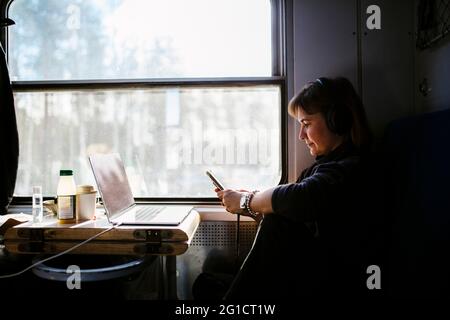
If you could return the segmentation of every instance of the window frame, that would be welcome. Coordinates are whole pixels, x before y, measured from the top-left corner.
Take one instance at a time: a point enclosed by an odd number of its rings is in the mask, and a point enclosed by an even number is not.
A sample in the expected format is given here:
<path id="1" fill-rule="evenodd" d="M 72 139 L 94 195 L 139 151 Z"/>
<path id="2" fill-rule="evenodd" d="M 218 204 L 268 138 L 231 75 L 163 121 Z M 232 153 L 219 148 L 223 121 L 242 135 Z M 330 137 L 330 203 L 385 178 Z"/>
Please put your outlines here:
<path id="1" fill-rule="evenodd" d="M 228 77 L 206 78 L 172 78 L 130 79 L 72 80 L 32 81 L 12 81 L 13 92 L 26 92 L 52 90 L 89 89 L 112 89 L 141 88 L 152 88 L 172 86 L 189 87 L 197 87 L 206 86 L 210 87 L 249 86 L 269 84 L 279 86 L 281 99 L 280 103 L 281 155 L 281 175 L 279 184 L 286 183 L 288 178 L 288 155 L 287 151 L 288 139 L 288 130 L 286 106 L 287 99 L 286 68 L 286 4 L 287 0 L 270 0 L 271 10 L 272 73 L 271 77 Z M 178 203 L 198 205 L 213 204 L 219 203 L 218 198 L 210 197 L 135 197 L 136 202 L 143 203 L 149 202 L 154 203 Z M 9 9 L 14 0 L 0 0 L 0 18 L 7 18 Z M 8 60 L 8 33 L 6 27 L 0 29 L 0 39 Z M 12 205 L 31 204 L 31 196 L 14 196 Z M 52 197 L 45 197 L 46 200 Z"/>

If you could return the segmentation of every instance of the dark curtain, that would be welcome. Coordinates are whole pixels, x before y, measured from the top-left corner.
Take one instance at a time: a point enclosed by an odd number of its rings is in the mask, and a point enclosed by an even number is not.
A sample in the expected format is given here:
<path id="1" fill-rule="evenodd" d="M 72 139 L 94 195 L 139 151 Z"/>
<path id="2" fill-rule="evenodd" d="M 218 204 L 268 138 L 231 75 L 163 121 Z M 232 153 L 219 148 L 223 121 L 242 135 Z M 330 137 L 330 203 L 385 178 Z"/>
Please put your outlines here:
<path id="1" fill-rule="evenodd" d="M 6 214 L 13 196 L 16 180 L 18 166 L 19 148 L 18 132 L 14 106 L 14 100 L 7 66 L 5 53 L 0 43 L 0 119 L 0 214 Z"/>

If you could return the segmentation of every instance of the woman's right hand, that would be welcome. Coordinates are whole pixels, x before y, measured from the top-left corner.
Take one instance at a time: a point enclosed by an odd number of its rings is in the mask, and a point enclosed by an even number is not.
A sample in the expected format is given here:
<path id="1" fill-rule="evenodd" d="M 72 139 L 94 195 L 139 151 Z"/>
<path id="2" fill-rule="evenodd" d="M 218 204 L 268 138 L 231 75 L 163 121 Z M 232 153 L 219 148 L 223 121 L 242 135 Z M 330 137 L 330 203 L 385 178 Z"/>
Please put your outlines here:
<path id="1" fill-rule="evenodd" d="M 241 198 L 244 193 L 239 191 L 229 189 L 221 190 L 217 188 L 215 190 L 219 199 L 222 201 L 222 204 L 228 212 L 235 214 L 240 213 L 238 214 L 244 213 L 244 210 L 240 208 L 240 202 Z"/>

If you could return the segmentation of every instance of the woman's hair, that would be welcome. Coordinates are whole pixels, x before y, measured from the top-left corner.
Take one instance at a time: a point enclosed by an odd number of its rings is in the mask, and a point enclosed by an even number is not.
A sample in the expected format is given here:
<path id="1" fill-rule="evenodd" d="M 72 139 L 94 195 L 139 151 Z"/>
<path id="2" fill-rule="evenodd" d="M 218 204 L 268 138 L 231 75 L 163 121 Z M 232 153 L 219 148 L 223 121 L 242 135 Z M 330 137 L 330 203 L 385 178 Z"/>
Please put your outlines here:
<path id="1" fill-rule="evenodd" d="M 372 141 L 372 135 L 363 105 L 361 100 L 350 81 L 343 77 L 331 78 L 320 78 L 313 82 L 307 83 L 298 94 L 291 99 L 288 106 L 288 112 L 292 117 L 297 118 L 298 109 L 301 109 L 308 114 L 322 113 L 326 121 L 328 129 L 337 134 L 349 137 L 354 145 L 363 149 L 370 148 Z"/>

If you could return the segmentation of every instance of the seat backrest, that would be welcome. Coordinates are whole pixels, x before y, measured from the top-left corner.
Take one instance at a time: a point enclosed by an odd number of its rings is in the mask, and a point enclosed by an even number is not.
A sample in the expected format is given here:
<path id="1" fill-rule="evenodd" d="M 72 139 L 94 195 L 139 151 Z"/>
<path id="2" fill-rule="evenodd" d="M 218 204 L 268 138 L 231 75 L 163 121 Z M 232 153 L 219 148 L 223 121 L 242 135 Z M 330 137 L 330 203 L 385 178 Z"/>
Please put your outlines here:
<path id="1" fill-rule="evenodd" d="M 388 276 L 388 291 L 391 296 L 400 297 L 450 296 L 450 150 L 450 109 L 397 120 L 387 127 L 383 146 L 385 199 L 385 210 L 387 226 L 386 245 Z"/>

